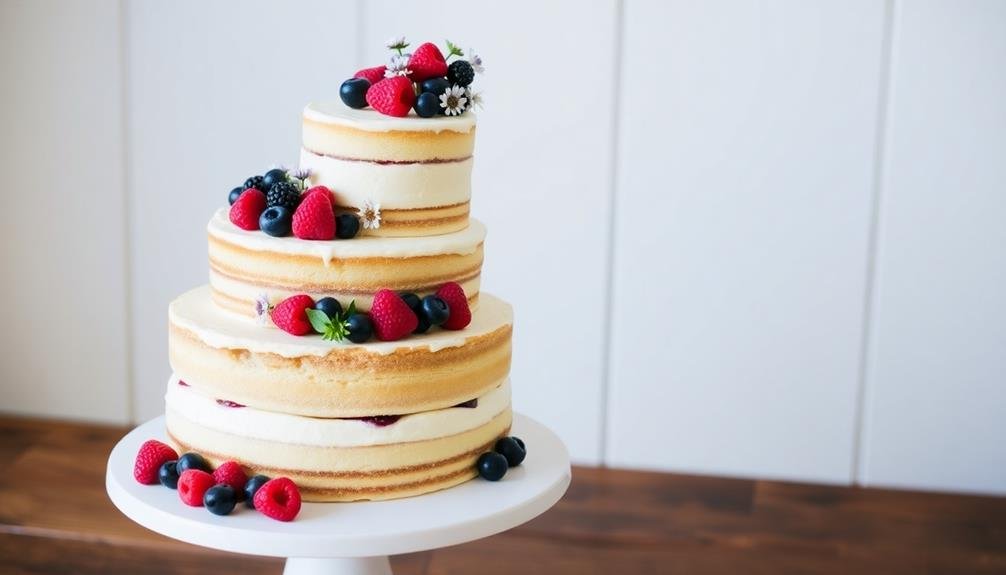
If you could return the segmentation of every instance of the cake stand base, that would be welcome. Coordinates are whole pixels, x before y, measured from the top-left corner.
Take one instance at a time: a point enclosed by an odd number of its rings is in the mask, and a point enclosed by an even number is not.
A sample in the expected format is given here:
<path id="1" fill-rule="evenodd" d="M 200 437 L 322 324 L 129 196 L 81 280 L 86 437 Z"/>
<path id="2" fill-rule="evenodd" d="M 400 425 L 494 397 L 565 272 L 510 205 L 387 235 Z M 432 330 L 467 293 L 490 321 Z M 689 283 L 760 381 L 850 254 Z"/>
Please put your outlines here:
<path id="1" fill-rule="evenodd" d="M 106 488 L 112 502 L 130 519 L 151 530 L 188 543 L 231 552 L 287 558 L 284 575 L 391 575 L 389 555 L 441 548 L 490 536 L 521 524 L 546 511 L 559 500 L 567 488 L 571 477 L 568 453 L 560 439 L 542 425 L 515 412 L 512 434 L 523 439 L 529 450 L 524 464 L 510 470 L 499 483 L 475 479 L 459 486 L 420 496 L 388 501 L 341 503 L 304 503 L 300 515 L 291 523 L 276 522 L 240 504 L 230 516 L 216 516 L 201 508 L 188 507 L 180 501 L 176 491 L 160 486 L 139 485 L 132 477 L 133 460 L 141 444 L 148 439 L 165 439 L 163 416 L 148 422 L 128 433 L 111 452 L 106 473 Z"/>

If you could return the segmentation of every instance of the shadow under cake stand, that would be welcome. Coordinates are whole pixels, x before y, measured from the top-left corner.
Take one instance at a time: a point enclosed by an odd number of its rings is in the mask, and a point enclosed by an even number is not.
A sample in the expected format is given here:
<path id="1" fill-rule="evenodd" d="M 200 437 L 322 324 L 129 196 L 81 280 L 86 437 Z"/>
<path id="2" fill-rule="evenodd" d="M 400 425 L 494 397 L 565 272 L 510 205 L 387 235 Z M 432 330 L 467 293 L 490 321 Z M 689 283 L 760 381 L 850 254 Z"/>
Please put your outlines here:
<path id="1" fill-rule="evenodd" d="M 287 558 L 284 575 L 391 575 L 389 555 L 435 549 L 487 537 L 527 522 L 553 506 L 567 490 L 571 476 L 569 457 L 563 442 L 542 424 L 515 412 L 512 433 L 524 440 L 529 452 L 523 464 L 510 470 L 499 483 L 476 479 L 452 488 L 420 496 L 387 501 L 340 503 L 305 503 L 294 522 L 277 522 L 239 504 L 230 516 L 217 516 L 200 507 L 190 507 L 181 502 L 176 491 L 157 485 L 139 485 L 132 476 L 134 457 L 144 440 L 166 438 L 163 415 L 138 427 L 122 438 L 110 454 L 106 475 L 106 489 L 114 505 L 131 520 L 155 532 L 195 545 L 238 553 Z"/>

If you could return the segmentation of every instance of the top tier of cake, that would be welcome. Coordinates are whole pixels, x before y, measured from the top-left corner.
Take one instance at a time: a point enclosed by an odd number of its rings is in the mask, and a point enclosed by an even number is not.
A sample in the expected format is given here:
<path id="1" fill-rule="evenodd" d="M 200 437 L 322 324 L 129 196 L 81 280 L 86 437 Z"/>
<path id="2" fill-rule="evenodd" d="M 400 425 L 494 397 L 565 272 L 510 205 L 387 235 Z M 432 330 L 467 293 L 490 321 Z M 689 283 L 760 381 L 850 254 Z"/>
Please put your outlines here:
<path id="1" fill-rule="evenodd" d="M 470 113 L 454 117 L 420 118 L 413 116 L 400 118 L 383 115 L 370 110 L 355 110 L 336 102 L 310 103 L 303 112 L 303 131 L 300 167 L 311 170 L 310 185 L 324 185 L 332 189 L 339 201 L 339 209 L 360 212 L 367 203 L 380 206 L 381 222 L 380 228 L 361 230 L 364 235 L 403 237 L 435 235 L 462 230 L 468 226 L 472 160 L 476 117 Z"/>

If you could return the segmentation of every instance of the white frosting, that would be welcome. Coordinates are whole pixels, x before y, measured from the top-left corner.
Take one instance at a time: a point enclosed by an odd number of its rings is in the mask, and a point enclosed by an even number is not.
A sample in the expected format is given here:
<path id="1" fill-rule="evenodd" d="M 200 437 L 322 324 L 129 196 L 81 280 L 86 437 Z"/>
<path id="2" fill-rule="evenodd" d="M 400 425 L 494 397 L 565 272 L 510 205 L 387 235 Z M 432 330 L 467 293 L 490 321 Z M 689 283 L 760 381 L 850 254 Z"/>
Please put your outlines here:
<path id="1" fill-rule="evenodd" d="M 461 433 L 484 425 L 509 407 L 511 394 L 509 380 L 505 380 L 500 386 L 479 398 L 476 408 L 455 407 L 403 416 L 393 424 L 381 427 L 361 420 L 313 418 L 260 410 L 248 407 L 226 407 L 218 404 L 215 399 L 202 396 L 191 387 L 179 385 L 177 375 L 171 375 L 165 399 L 166 409 L 200 426 L 234 435 L 281 443 L 328 447 L 349 447 L 379 445 L 429 440 Z"/>
<path id="2" fill-rule="evenodd" d="M 309 356 L 325 356 L 335 348 L 350 346 L 381 355 L 390 354 L 399 349 L 424 349 L 434 352 L 464 345 L 468 339 L 494 331 L 502 326 L 512 324 L 512 307 L 502 300 L 484 292 L 480 293 L 478 310 L 474 312 L 472 321 L 465 329 L 456 331 L 433 329 L 426 334 L 410 336 L 399 341 L 387 342 L 373 340 L 363 344 L 327 341 L 316 335 L 306 336 L 295 336 L 278 329 L 268 329 L 242 316 L 225 311 L 213 303 L 209 285 L 204 285 L 184 293 L 169 305 L 169 319 L 170 323 L 193 334 L 208 346 L 221 349 L 243 349 L 258 353 L 271 353 L 290 358 Z"/>
<path id="3" fill-rule="evenodd" d="M 469 201 L 471 194 L 471 182 L 472 158 L 454 162 L 425 163 L 383 164 L 372 162 L 339 159 L 320 155 L 302 148 L 299 167 L 311 169 L 310 185 L 325 185 L 334 191 L 340 205 L 360 208 L 367 199 L 381 203 L 382 209 L 405 209 L 439 207 L 453 205 Z"/>
<path id="4" fill-rule="evenodd" d="M 304 118 L 318 122 L 342 125 L 362 130 L 377 132 L 400 131 L 413 131 L 434 132 L 449 131 L 468 133 L 475 127 L 476 121 L 475 113 L 467 112 L 459 116 L 439 116 L 432 118 L 421 118 L 412 111 L 405 117 L 388 116 L 371 109 L 356 109 L 350 108 L 340 101 L 329 101 L 325 102 L 311 102 L 304 109 Z"/>
<path id="5" fill-rule="evenodd" d="M 415 237 L 378 237 L 364 236 L 346 240 L 317 241 L 300 239 L 295 237 L 272 237 L 260 231 L 242 230 L 230 222 L 228 208 L 220 208 L 207 225 L 209 234 L 223 241 L 254 251 L 265 251 L 284 254 L 317 256 L 327 266 L 332 259 L 369 258 L 404 258 L 433 255 L 452 254 L 466 255 L 473 253 L 484 240 L 486 233 L 486 227 L 476 219 L 470 219 L 468 229 L 442 235 Z"/>

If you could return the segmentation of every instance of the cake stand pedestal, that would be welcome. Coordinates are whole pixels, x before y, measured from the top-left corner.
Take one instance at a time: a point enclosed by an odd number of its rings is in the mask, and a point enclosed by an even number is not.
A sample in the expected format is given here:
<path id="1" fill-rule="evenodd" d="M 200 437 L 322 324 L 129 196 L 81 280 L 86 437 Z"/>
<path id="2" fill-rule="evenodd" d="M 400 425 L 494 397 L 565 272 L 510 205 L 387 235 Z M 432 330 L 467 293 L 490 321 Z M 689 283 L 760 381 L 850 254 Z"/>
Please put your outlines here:
<path id="1" fill-rule="evenodd" d="M 148 439 L 165 439 L 163 416 L 135 428 L 118 443 L 109 457 L 105 485 L 112 502 L 129 518 L 152 531 L 199 546 L 239 553 L 287 558 L 284 575 L 391 575 L 389 555 L 441 548 L 483 538 L 525 523 L 553 506 L 567 490 L 571 475 L 568 453 L 561 440 L 541 424 L 515 412 L 512 434 L 524 439 L 529 453 L 523 464 L 510 470 L 499 483 L 476 479 L 453 488 L 416 497 L 388 501 L 341 503 L 306 503 L 293 523 L 277 522 L 239 504 L 230 516 L 215 516 L 204 509 L 183 505 L 175 491 L 161 486 L 139 485 L 132 477 L 133 460 L 141 444 Z"/>

